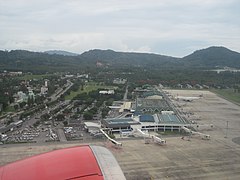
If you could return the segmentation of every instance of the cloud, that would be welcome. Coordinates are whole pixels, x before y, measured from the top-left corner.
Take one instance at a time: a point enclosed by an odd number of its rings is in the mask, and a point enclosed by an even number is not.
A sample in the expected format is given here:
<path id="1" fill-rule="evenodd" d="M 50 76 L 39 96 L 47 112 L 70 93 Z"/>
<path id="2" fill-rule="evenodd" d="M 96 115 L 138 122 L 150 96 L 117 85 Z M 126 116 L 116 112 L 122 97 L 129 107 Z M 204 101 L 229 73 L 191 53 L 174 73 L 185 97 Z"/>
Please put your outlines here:
<path id="1" fill-rule="evenodd" d="M 25 0 L 0 0 L 0 31 L 1 35 L 0 44 L 0 49 L 27 49 L 37 51 L 41 51 L 51 49 L 61 49 L 80 53 L 87 50 L 96 48 L 111 49 L 122 51 L 134 51 L 163 53 L 168 55 L 183 56 L 199 48 L 206 47 L 212 45 L 219 45 L 226 46 L 235 50 L 240 51 L 240 22 L 237 21 L 240 17 L 238 8 L 240 4 L 237 0 L 219 1 L 221 0 L 184 0 L 180 1 L 172 0 L 112 0 L 105 0 L 101 1 L 95 0 L 88 1 L 80 0 L 43 0 L 39 1 Z"/>

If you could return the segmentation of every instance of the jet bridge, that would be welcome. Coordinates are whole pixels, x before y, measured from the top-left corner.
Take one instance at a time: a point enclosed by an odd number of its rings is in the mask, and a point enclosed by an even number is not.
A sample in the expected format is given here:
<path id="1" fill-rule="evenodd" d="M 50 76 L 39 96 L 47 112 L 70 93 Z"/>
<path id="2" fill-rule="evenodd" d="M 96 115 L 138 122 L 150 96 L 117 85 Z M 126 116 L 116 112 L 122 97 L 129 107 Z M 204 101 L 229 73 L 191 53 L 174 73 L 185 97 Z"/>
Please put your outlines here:
<path id="1" fill-rule="evenodd" d="M 115 140 L 109 137 L 109 135 L 102 129 L 100 129 L 100 132 L 110 141 L 117 146 L 122 146 L 122 143 L 118 142 Z"/>
<path id="2" fill-rule="evenodd" d="M 166 144 L 166 140 L 160 138 L 155 135 L 152 135 L 147 132 L 144 132 L 140 129 L 135 129 L 137 130 L 133 130 L 133 134 L 138 135 L 136 136 L 144 137 L 145 141 L 145 142 L 149 142 L 146 140 L 152 140 L 154 143 L 162 145 Z"/>
<path id="3" fill-rule="evenodd" d="M 210 135 L 198 132 L 194 131 L 191 130 L 183 126 L 182 128 L 183 130 L 191 135 L 197 135 L 203 139 L 204 140 L 210 140 Z"/>

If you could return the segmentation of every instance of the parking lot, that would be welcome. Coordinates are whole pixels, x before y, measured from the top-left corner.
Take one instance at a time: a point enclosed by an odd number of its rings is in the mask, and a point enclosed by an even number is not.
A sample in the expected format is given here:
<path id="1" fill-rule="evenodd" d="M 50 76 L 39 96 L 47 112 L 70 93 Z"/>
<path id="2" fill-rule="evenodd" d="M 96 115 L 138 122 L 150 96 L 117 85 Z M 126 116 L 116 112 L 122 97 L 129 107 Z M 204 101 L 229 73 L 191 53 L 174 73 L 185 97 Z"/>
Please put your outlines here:
<path id="1" fill-rule="evenodd" d="M 8 139 L 4 142 L 8 144 L 13 143 L 39 143 L 53 141 L 58 141 L 59 139 L 56 130 L 51 127 L 51 125 L 41 125 L 36 128 L 31 126 L 27 126 L 24 128 L 20 128 L 17 130 L 8 133 Z"/>

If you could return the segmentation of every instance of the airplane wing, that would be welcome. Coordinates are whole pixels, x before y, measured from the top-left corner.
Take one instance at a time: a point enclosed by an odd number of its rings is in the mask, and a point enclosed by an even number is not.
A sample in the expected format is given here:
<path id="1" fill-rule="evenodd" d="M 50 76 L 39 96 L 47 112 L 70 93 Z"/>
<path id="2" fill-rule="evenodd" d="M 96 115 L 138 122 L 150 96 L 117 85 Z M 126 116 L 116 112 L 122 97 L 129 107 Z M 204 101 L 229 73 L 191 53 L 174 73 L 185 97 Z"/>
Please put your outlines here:
<path id="1" fill-rule="evenodd" d="M 38 155 L 14 162 L 1 167 L 0 168 L 0 179 L 3 180 L 54 180 L 62 180 L 60 179 L 68 180 L 72 179 L 89 180 L 101 180 L 105 179 L 118 180 L 126 180 L 123 173 L 115 158 L 109 150 L 103 147 L 99 146 L 91 146 L 85 145 L 81 146 L 63 149 L 58 150 Z"/>

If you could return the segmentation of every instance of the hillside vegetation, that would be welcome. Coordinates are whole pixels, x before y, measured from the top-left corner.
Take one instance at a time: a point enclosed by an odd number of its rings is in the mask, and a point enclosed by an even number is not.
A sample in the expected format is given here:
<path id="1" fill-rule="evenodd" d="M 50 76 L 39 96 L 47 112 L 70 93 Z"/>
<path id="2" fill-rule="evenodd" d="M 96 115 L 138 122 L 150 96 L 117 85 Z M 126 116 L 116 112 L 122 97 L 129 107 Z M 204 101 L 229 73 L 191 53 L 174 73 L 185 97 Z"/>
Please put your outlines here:
<path id="1" fill-rule="evenodd" d="M 189 55 L 182 58 L 178 58 L 169 56 L 165 56 L 156 54 L 141 53 L 121 52 L 117 52 L 110 50 L 91 50 L 84 53 L 80 55 L 71 56 L 65 55 L 69 53 L 65 53 L 64 55 L 55 54 L 56 51 L 51 51 L 52 54 L 26 51 L 22 50 L 4 51 L 0 51 L 0 69 L 17 70 L 29 70 L 41 72 L 52 71 L 69 71 L 89 68 L 87 69 L 95 68 L 97 63 L 103 68 L 112 68 L 116 69 L 130 67 L 136 68 L 171 69 L 182 69 L 186 68 L 207 69 L 215 68 L 217 66 L 222 67 L 227 66 L 229 67 L 240 68 L 240 53 L 232 51 L 226 48 L 222 47 L 211 47 L 206 49 L 196 51 Z"/>

